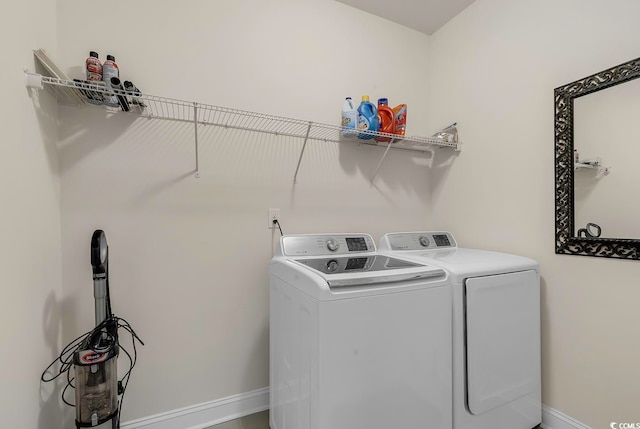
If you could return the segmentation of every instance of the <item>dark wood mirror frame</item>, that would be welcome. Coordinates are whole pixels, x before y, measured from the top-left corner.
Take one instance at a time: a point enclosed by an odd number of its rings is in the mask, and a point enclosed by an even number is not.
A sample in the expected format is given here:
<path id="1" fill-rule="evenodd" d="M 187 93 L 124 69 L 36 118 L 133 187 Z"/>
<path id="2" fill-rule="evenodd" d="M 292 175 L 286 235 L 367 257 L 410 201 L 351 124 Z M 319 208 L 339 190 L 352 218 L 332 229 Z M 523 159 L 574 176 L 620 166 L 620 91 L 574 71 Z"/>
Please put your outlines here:
<path id="1" fill-rule="evenodd" d="M 622 238 L 591 238 L 577 237 L 575 233 L 574 196 L 574 99 L 636 79 L 640 77 L 640 58 L 638 58 L 568 84 L 562 86 L 555 89 L 555 230 L 556 254 L 564 254 L 629 259 L 640 259 L 640 239 Z"/>

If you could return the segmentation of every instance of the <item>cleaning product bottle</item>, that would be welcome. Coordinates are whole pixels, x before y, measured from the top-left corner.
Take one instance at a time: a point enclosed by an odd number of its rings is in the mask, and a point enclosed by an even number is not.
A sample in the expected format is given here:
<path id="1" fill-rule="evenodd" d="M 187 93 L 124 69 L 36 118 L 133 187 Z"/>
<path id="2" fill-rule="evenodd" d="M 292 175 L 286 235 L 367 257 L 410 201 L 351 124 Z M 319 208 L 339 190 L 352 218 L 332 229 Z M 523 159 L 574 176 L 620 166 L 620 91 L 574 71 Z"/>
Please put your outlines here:
<path id="1" fill-rule="evenodd" d="M 102 81 L 102 65 L 99 59 L 98 53 L 94 51 L 90 51 L 90 55 L 86 60 L 86 80 L 91 81 L 93 80 Z"/>
<path id="2" fill-rule="evenodd" d="M 379 126 L 377 110 L 376 106 L 369 101 L 369 96 L 362 96 L 362 101 L 358 108 L 359 117 L 358 118 L 358 129 L 361 131 L 379 131 Z M 374 135 L 359 133 L 358 136 L 359 139 L 368 140 L 374 138 Z"/>
<path id="3" fill-rule="evenodd" d="M 96 81 L 102 82 L 102 65 L 99 59 L 98 53 L 94 51 L 90 51 L 90 56 L 86 60 L 86 68 L 85 66 L 86 74 L 86 80 L 90 83 L 97 83 Z M 87 102 L 94 104 L 98 104 L 98 105 L 103 103 L 103 94 L 98 92 L 92 91 L 87 91 Z"/>
<path id="4" fill-rule="evenodd" d="M 348 138 L 352 138 L 356 136 L 356 130 L 358 123 L 358 112 L 353 101 L 351 97 L 346 97 L 345 101 L 342 108 L 342 133 L 344 137 Z"/>
<path id="5" fill-rule="evenodd" d="M 102 68 L 102 76 L 103 80 L 109 89 L 111 86 L 111 78 L 114 77 L 119 78 L 119 68 L 117 64 L 113 55 L 107 55 L 107 60 L 103 63 Z M 119 106 L 118 99 L 115 95 L 105 95 L 104 100 L 104 104 L 115 107 Z"/>
<path id="6" fill-rule="evenodd" d="M 394 114 L 395 127 L 394 134 L 402 136 L 406 135 L 405 134 L 406 126 L 407 108 L 407 104 L 400 104 L 392 109 Z"/>
<path id="7" fill-rule="evenodd" d="M 379 127 L 379 131 L 383 133 L 393 134 L 395 131 L 395 123 L 393 110 L 388 106 L 388 98 L 379 98 L 378 101 L 378 107 Z M 387 142 L 391 141 L 391 137 L 378 136 L 375 141 L 382 142 Z"/>

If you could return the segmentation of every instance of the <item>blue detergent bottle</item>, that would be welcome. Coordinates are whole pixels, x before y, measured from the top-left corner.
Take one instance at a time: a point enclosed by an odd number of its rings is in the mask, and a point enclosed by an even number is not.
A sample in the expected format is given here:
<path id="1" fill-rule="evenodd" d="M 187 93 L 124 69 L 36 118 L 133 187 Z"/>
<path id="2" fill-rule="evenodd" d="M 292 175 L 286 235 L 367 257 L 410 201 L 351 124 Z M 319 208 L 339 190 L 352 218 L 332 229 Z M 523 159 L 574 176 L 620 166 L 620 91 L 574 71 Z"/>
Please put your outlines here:
<path id="1" fill-rule="evenodd" d="M 361 131 L 379 131 L 379 123 L 377 111 L 377 107 L 369 101 L 369 96 L 362 96 L 362 101 L 358 108 L 358 129 Z M 367 134 L 359 133 L 357 138 L 365 140 L 373 139 L 376 136 Z"/>

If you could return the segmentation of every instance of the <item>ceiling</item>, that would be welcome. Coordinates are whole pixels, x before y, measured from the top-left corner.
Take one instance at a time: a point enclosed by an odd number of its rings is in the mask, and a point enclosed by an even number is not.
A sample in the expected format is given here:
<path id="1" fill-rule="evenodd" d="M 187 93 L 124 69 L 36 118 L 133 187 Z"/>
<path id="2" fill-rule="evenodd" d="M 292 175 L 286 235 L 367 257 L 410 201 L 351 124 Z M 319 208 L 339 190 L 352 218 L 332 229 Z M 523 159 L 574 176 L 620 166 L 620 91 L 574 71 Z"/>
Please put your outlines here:
<path id="1" fill-rule="evenodd" d="M 433 33 L 476 0 L 396 0 L 392 1 L 386 0 L 337 0 L 340 2 L 408 27 L 429 35 Z"/>

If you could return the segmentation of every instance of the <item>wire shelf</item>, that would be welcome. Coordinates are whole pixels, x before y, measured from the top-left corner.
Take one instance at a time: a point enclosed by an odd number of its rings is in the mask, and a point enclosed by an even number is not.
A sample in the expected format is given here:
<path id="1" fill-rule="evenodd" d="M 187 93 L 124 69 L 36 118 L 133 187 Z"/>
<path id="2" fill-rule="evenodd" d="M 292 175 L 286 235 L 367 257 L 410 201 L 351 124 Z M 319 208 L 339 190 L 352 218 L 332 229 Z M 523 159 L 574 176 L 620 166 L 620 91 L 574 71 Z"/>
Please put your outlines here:
<path id="1" fill-rule="evenodd" d="M 25 83 L 27 87 L 44 88 L 61 104 L 79 107 L 97 105 L 114 113 L 123 111 L 145 117 L 194 123 L 196 140 L 196 176 L 198 176 L 197 134 L 198 126 L 214 126 L 304 139 L 304 143 L 294 178 L 295 182 L 303 154 L 308 140 L 331 142 L 353 141 L 358 143 L 382 146 L 386 147 L 383 160 L 390 148 L 427 152 L 439 147 L 451 148 L 459 152 L 461 148 L 455 123 L 431 137 L 401 136 L 392 134 L 370 131 L 352 131 L 353 135 L 348 138 L 343 136 L 343 128 L 338 126 L 200 103 L 140 93 L 137 89 L 116 89 L 107 87 L 101 82 L 91 82 L 76 80 L 68 80 L 31 73 L 25 71 Z M 104 104 L 103 100 L 112 100 L 112 104 Z M 371 136 L 365 140 L 360 136 Z M 377 168 L 371 182 L 377 173 Z"/>
<path id="2" fill-rule="evenodd" d="M 405 136 L 371 131 L 359 131 L 357 135 L 369 135 L 372 139 L 348 138 L 342 137 L 342 128 L 338 126 L 230 108 L 116 89 L 109 89 L 102 85 L 82 81 L 64 80 L 52 77 L 29 74 L 31 78 L 41 81 L 41 85 L 36 83 L 28 86 L 42 86 L 56 98 L 59 103 L 78 107 L 92 104 L 91 101 L 97 93 L 103 97 L 113 96 L 125 98 L 129 112 L 152 118 L 193 122 L 196 117 L 195 108 L 197 112 L 197 123 L 234 129 L 250 131 L 329 142 L 351 141 L 388 147 L 389 142 L 377 142 L 376 138 L 390 140 L 390 144 L 396 148 L 423 151 L 429 151 L 436 147 L 448 147 L 460 151 L 460 144 L 457 140 L 457 135 L 453 138 L 449 138 Z M 101 104 L 104 108 L 114 112 L 123 111 L 122 104 L 111 106 Z"/>
<path id="3" fill-rule="evenodd" d="M 603 166 L 600 158 L 586 159 L 581 162 L 574 162 L 574 170 L 596 170 L 597 173 L 597 177 L 601 177 L 610 173 L 612 167 Z"/>

